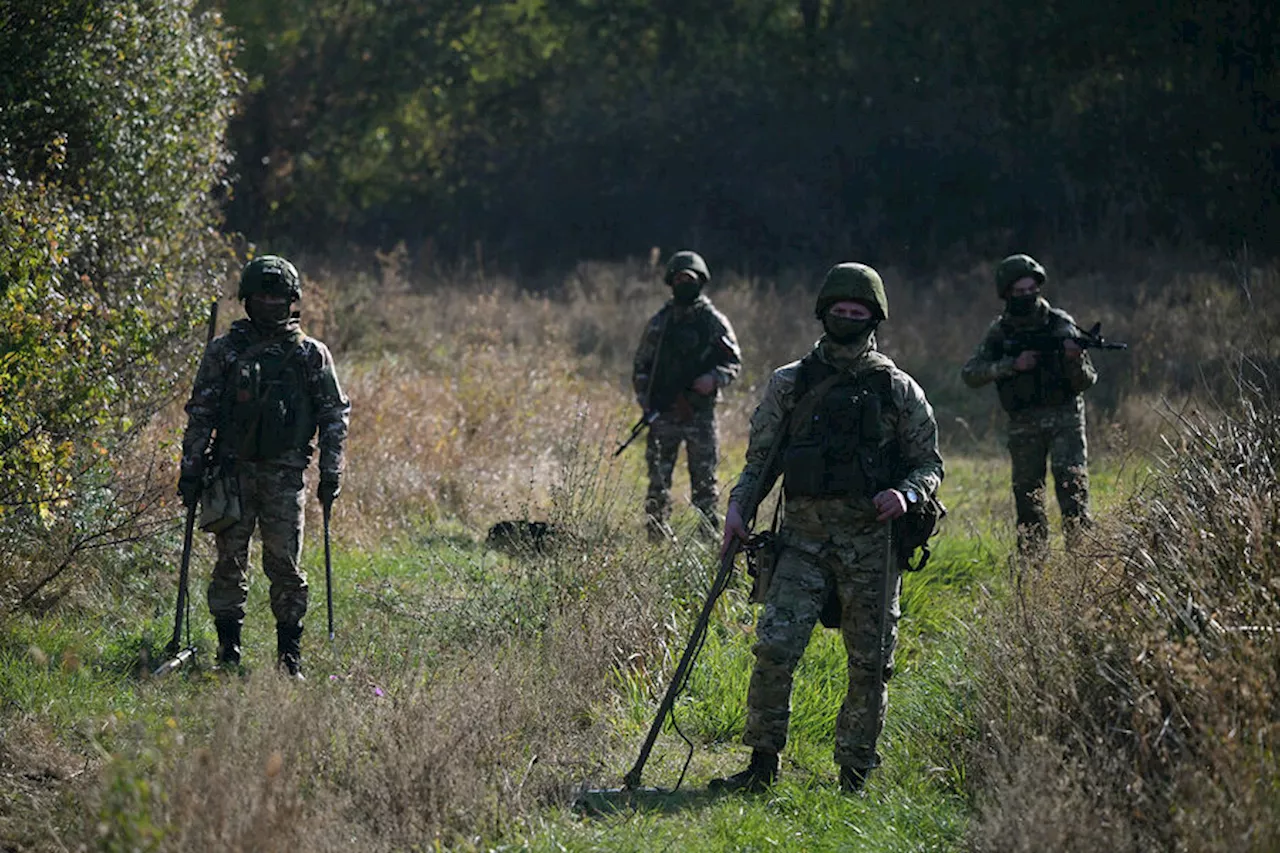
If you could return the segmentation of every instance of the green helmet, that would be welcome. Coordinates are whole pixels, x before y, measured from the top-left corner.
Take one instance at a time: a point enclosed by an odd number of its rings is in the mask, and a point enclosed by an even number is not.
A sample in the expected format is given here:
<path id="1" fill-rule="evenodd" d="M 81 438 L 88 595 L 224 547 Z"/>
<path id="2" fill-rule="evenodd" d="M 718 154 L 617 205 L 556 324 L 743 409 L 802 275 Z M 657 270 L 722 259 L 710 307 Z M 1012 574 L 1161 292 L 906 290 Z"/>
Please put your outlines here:
<path id="1" fill-rule="evenodd" d="M 238 297 L 244 299 L 253 294 L 262 294 L 286 296 L 293 302 L 301 299 L 300 277 L 294 265 L 284 258 L 276 255 L 264 255 L 255 258 L 243 267 L 240 277 Z"/>
<path id="2" fill-rule="evenodd" d="M 852 300 L 863 302 L 879 311 L 880 319 L 887 320 L 889 315 L 888 304 L 881 275 L 871 267 L 858 263 L 842 263 L 831 268 L 824 278 L 816 303 L 815 314 L 820 321 L 829 307 L 837 302 Z"/>
<path id="3" fill-rule="evenodd" d="M 1046 281 L 1047 275 L 1045 269 L 1041 264 L 1027 254 L 1013 254 L 1000 261 L 995 270 L 995 278 L 998 297 L 1003 300 L 1008 298 L 1009 291 L 1014 283 L 1025 277 L 1035 278 L 1040 285 Z"/>
<path id="4" fill-rule="evenodd" d="M 667 285 L 671 284 L 676 274 L 687 269 L 699 276 L 704 284 L 708 282 L 710 277 L 709 269 L 705 261 L 698 253 L 686 249 L 675 253 L 668 261 L 664 277 L 664 281 Z"/>

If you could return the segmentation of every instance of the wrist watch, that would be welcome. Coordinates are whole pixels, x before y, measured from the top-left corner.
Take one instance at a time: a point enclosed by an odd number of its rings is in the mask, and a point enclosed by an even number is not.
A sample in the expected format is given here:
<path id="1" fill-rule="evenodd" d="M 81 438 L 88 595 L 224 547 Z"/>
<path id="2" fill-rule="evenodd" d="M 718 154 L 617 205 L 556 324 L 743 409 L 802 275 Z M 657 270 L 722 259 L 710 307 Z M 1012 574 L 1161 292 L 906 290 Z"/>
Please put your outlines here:
<path id="1" fill-rule="evenodd" d="M 920 502 L 920 494 L 912 487 L 908 487 L 903 492 L 904 497 L 909 507 L 914 506 Z"/>

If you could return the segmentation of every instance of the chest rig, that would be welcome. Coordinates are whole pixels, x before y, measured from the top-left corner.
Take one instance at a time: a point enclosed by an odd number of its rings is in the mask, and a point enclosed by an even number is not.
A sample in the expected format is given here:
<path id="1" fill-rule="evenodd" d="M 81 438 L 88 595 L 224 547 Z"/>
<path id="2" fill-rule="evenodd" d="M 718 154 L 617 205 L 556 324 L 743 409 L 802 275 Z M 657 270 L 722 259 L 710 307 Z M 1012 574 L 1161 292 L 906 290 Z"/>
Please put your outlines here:
<path id="1" fill-rule="evenodd" d="M 893 484 L 899 464 L 897 443 L 885 428 L 885 416 L 893 411 L 891 373 L 887 368 L 875 369 L 854 376 L 835 369 L 812 354 L 801 361 L 794 394 L 799 403 L 793 413 L 783 464 L 784 488 L 787 497 L 843 498 L 872 496 Z"/>
<path id="2" fill-rule="evenodd" d="M 315 429 L 314 409 L 307 388 L 301 353 L 302 334 L 298 332 L 289 337 L 249 345 L 239 353 L 231 367 L 223 397 L 223 415 L 221 422 L 226 431 L 220 438 L 223 454 L 245 461 L 261 461 L 274 459 L 291 450 L 302 449 L 307 445 Z"/>
<path id="3" fill-rule="evenodd" d="M 1049 352 L 1039 352 L 1036 365 L 1033 369 L 996 380 L 997 393 L 1002 406 L 1008 413 L 1016 413 L 1039 407 L 1052 407 L 1062 405 L 1077 395 L 1067 375 L 1065 354 L 1059 349 Z M 999 325 L 1000 334 L 991 342 L 988 357 L 994 361 L 1007 356 L 1017 357 L 1024 349 L 1031 348 L 1024 345 L 1026 340 L 1051 334 L 1058 330 L 1065 320 L 1051 307 L 1042 326 L 1027 330 L 1020 330 L 1005 321 Z"/>

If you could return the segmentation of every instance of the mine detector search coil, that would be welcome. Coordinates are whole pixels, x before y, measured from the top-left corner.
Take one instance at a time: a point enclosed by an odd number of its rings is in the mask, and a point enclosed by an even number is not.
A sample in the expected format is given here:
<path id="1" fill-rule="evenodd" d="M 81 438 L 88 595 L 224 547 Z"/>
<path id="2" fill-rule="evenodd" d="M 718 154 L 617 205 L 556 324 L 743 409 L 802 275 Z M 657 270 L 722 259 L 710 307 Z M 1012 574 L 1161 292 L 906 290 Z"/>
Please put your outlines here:
<path id="1" fill-rule="evenodd" d="M 199 500 L 187 507 L 181 558 L 174 629 L 171 639 L 165 650 L 168 659 L 153 672 L 153 676 L 163 676 L 179 668 L 194 657 L 196 650 L 190 639 L 190 604 L 188 592 L 190 562 L 193 543 L 193 534 Z M 215 297 L 210 304 L 206 343 L 206 351 L 215 336 L 218 312 L 218 302 Z M 184 622 L 186 630 L 186 646 L 182 646 Z"/>

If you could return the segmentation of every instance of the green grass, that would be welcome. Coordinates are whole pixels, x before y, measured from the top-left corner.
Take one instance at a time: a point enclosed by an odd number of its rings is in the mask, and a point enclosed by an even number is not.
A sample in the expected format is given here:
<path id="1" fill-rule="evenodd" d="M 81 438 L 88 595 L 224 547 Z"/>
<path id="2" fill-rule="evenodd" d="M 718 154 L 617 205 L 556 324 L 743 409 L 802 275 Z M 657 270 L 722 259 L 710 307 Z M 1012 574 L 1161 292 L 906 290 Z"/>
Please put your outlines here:
<path id="1" fill-rule="evenodd" d="M 873 775 L 863 797 L 839 793 L 832 756 L 835 716 L 844 694 L 845 659 L 838 633 L 818 628 L 797 673 L 790 742 L 783 756 L 781 782 L 766 796 L 709 797 L 706 780 L 740 769 L 748 754 L 740 742 L 756 609 L 746 602 L 744 577 L 723 598 L 675 719 L 696 746 L 684 787 L 676 796 L 642 799 L 638 808 L 600 817 L 584 817 L 558 798 L 471 838 L 480 847 L 539 850 L 942 850 L 960 845 L 970 809 L 962 793 L 965 770 L 959 748 L 976 728 L 964 709 L 973 685 L 962 643 L 982 597 L 1002 587 L 1012 528 L 1006 462 L 977 458 L 951 459 L 943 495 L 951 512 L 928 569 L 905 577 L 897 666 L 881 748 L 885 766 Z M 304 558 L 313 590 L 303 653 L 312 691 L 326 684 L 360 702 L 405 688 L 499 636 L 509 643 L 536 644 L 568 596 L 590 582 L 594 568 L 563 559 L 517 560 L 484 549 L 477 532 L 444 525 L 367 552 L 338 546 L 334 555 L 336 640 L 326 640 L 322 551 L 311 529 Z M 193 564 L 193 635 L 202 662 L 162 681 L 146 677 L 171 631 L 173 579 L 162 572 L 104 581 L 103 589 L 128 588 L 127 598 L 87 597 L 41 618 L 9 618 L 0 629 L 0 719 L 36 721 L 64 748 L 76 754 L 131 754 L 148 743 L 171 743 L 174 728 L 200 744 L 214 728 L 205 698 L 240 684 L 208 673 L 215 638 L 202 596 L 211 555 L 206 544 Z M 613 731 L 592 779 L 570 770 L 561 781 L 566 792 L 580 785 L 616 785 L 633 761 L 687 635 L 715 559 L 708 549 L 691 545 L 654 552 L 635 540 L 636 571 L 660 571 L 674 597 L 662 635 L 661 671 L 638 671 L 621 664 L 593 713 Z M 252 576 L 244 653 L 250 679 L 261 678 L 274 661 L 274 638 L 264 577 Z M 670 787 L 679 774 L 688 748 L 668 727 L 645 770 L 645 783 Z M 1104 506 L 1124 491 L 1126 474 L 1104 471 L 1094 475 L 1095 499 Z"/>

